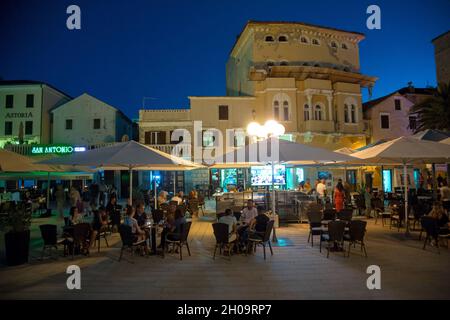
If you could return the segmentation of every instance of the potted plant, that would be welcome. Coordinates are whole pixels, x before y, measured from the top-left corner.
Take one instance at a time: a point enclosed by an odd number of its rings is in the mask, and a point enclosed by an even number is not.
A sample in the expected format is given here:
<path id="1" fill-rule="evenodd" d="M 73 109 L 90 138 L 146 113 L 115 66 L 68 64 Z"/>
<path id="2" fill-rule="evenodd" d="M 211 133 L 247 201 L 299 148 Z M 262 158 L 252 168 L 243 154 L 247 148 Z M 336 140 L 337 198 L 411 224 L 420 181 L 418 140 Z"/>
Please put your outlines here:
<path id="1" fill-rule="evenodd" d="M 7 214 L 0 218 L 0 230 L 5 233 L 5 249 L 6 263 L 11 266 L 23 264 L 28 262 L 30 236 L 31 214 L 27 209 L 25 204 L 21 204 L 17 205 L 12 205 L 7 208 Z"/>

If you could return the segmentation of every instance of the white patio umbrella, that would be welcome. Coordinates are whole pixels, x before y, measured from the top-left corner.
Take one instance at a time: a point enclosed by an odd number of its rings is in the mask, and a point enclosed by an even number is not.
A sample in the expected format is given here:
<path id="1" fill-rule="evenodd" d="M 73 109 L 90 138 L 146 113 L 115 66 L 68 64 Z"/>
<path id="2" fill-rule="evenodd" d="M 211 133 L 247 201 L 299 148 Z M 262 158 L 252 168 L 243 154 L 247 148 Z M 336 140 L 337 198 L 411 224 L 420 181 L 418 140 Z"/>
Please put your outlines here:
<path id="1" fill-rule="evenodd" d="M 276 138 L 269 138 L 262 141 L 256 142 L 228 153 L 217 158 L 217 162 L 210 167 L 215 168 L 233 168 L 248 167 L 254 165 L 271 164 L 272 168 L 272 209 L 274 213 L 276 208 L 274 184 L 274 164 L 309 165 L 330 164 L 340 162 L 350 161 L 355 159 L 347 155 L 315 147 Z M 274 154 L 272 154 L 271 147 L 275 147 Z"/>
<path id="2" fill-rule="evenodd" d="M 0 149 L 0 172 L 18 172 L 41 171 L 52 171 L 55 169 L 50 166 L 43 164 L 37 164 L 31 159 L 25 156 L 18 154 L 14 152 L 3 149 Z"/>
<path id="3" fill-rule="evenodd" d="M 450 145 L 431 141 L 421 140 L 411 137 L 402 137 L 383 143 L 361 151 L 351 154 L 351 156 L 357 158 L 350 163 L 359 164 L 372 164 L 376 165 L 389 164 L 403 165 L 403 183 L 405 187 L 404 193 L 405 201 L 405 211 L 406 233 L 408 233 L 408 194 L 407 171 L 407 165 L 418 164 L 425 164 L 441 162 L 449 162 L 450 158 Z"/>
<path id="4" fill-rule="evenodd" d="M 127 169 L 130 173 L 130 203 L 132 200 L 132 170 L 150 170 L 173 171 L 183 171 L 201 168 L 204 167 L 182 158 L 171 155 L 139 143 L 134 141 L 128 141 L 115 144 L 111 146 L 104 147 L 90 150 L 80 153 L 73 154 L 65 157 L 61 157 L 39 162 L 41 163 L 53 165 L 71 165 L 76 167 L 81 166 L 87 166 L 105 170 L 120 170 Z"/>

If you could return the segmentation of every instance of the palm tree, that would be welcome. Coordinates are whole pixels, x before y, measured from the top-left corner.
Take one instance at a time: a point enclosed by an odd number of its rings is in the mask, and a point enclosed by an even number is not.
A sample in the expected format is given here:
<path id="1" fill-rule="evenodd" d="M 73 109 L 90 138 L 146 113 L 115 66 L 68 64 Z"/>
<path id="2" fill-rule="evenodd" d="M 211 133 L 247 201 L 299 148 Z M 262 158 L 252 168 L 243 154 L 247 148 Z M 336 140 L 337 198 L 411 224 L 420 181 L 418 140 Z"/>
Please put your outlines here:
<path id="1" fill-rule="evenodd" d="M 433 95 L 421 102 L 413 106 L 410 112 L 411 115 L 416 115 L 417 119 L 416 132 L 428 129 L 432 129 L 450 132 L 450 82 L 448 83 L 440 83 L 437 89 Z"/>

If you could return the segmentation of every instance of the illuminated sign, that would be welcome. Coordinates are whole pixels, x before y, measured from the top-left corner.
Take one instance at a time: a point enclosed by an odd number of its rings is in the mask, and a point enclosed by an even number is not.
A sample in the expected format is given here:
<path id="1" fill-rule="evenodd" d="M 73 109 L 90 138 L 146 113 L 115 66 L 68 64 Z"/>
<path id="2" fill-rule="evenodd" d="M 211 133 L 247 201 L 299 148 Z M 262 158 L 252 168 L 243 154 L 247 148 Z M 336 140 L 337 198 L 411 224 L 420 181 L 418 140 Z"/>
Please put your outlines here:
<path id="1" fill-rule="evenodd" d="M 51 154 L 59 154 L 61 155 L 66 154 L 70 154 L 74 152 L 82 152 L 86 151 L 86 147 L 76 147 L 69 145 L 37 145 L 32 147 L 31 153 L 34 155 Z"/>

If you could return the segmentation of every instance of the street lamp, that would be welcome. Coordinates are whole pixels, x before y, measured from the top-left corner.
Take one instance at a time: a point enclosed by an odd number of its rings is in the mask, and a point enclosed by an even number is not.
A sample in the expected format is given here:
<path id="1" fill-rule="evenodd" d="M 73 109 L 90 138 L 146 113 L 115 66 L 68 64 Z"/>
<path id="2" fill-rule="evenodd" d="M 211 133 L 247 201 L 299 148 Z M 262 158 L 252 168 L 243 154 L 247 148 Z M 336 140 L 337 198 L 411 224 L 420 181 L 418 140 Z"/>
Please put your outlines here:
<path id="1" fill-rule="evenodd" d="M 285 127 L 281 124 L 274 120 L 267 120 L 264 125 L 260 125 L 259 123 L 255 122 L 251 122 L 247 127 L 247 133 L 251 136 L 255 136 L 260 138 L 275 137 L 279 137 L 285 133 Z M 274 187 L 275 183 L 274 176 L 275 172 L 274 165 L 274 161 L 271 161 L 272 176 L 271 180 L 272 190 L 272 210 L 275 219 L 276 214 L 276 210 L 275 189 Z M 272 241 L 277 242 L 276 234 L 274 229 Z"/>

